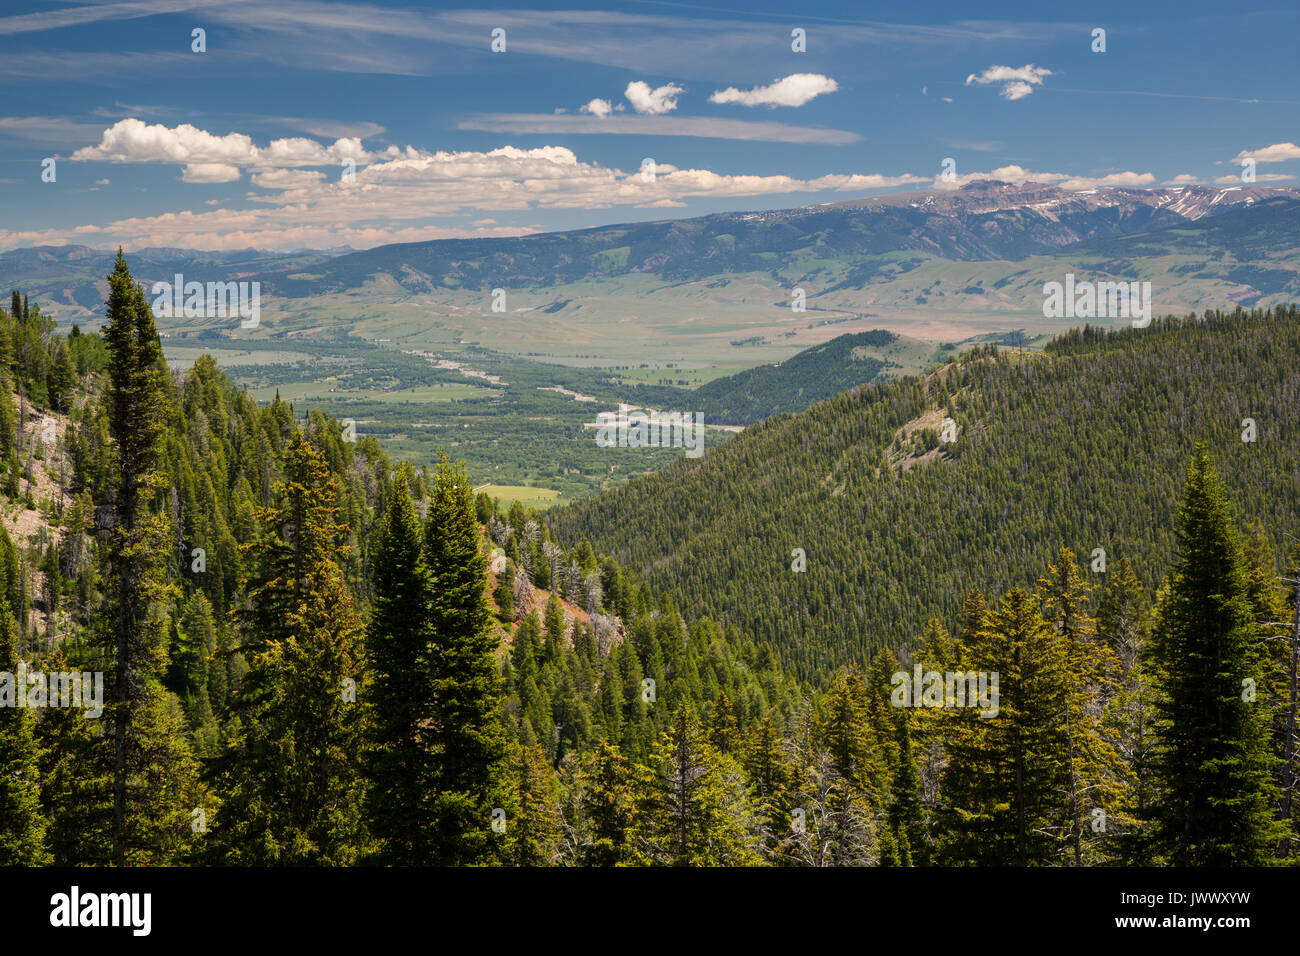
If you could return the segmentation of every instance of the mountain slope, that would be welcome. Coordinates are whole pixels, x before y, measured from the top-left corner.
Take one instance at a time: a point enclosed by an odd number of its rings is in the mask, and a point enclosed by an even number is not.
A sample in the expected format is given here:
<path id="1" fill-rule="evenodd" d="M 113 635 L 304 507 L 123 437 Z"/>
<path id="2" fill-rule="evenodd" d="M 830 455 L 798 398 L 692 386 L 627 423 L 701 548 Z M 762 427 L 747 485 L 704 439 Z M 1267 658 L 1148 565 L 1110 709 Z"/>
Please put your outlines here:
<path id="1" fill-rule="evenodd" d="M 915 251 L 958 261 L 1014 259 L 1054 251 L 1081 241 L 1144 232 L 1190 222 L 1290 191 L 1269 188 L 1227 189 L 1192 187 L 1153 190 L 1113 189 L 1073 192 L 1050 186 L 978 182 L 958 190 L 921 192 L 768 212 L 718 214 L 699 218 L 619 225 L 514 238 L 462 239 L 390 245 L 337 257 L 307 273 L 258 275 L 270 294 L 288 297 L 319 295 L 356 288 L 378 276 L 389 277 L 409 292 L 426 293 L 439 289 L 544 286 L 646 272 L 675 282 L 726 274 L 771 271 L 806 258 L 849 260 L 901 251 Z"/>
<path id="2" fill-rule="evenodd" d="M 1156 311 L 1177 314 L 1213 307 L 1285 303 L 1300 295 L 1300 193 L 1293 189 L 1237 186 L 1068 191 L 1055 187 L 984 182 L 953 190 L 934 190 L 782 210 L 632 224 L 514 238 L 449 240 L 378 247 L 364 252 L 279 255 L 154 250 L 139 259 L 141 280 L 252 281 L 261 282 L 260 327 L 247 331 L 227 317 L 162 318 L 161 327 L 169 336 L 210 334 L 241 339 L 298 338 L 392 342 L 407 350 L 445 351 L 477 346 L 574 365 L 625 366 L 628 361 L 732 369 L 784 361 L 799 350 L 824 343 L 828 324 L 845 333 L 881 328 L 915 338 L 946 342 L 1023 326 L 1032 315 L 1049 335 L 1067 328 L 1066 321 L 1042 320 L 1043 285 L 1071 273 L 1096 279 L 1150 281 Z M 43 248 L 0 254 L 0 282 L 31 287 L 60 322 L 91 324 L 102 297 L 109 256 L 85 248 Z M 796 288 L 805 293 L 807 313 L 791 312 Z"/>
<path id="3" fill-rule="evenodd" d="M 643 574 L 653 587 L 670 589 L 691 613 L 708 613 L 776 645 L 785 661 L 803 675 L 913 640 L 931 614 L 953 619 L 968 588 L 1000 593 L 1013 585 L 1032 585 L 1062 545 L 1084 557 L 1103 547 L 1110 563 L 1127 556 L 1149 585 L 1156 583 L 1173 555 L 1172 511 L 1195 441 L 1206 440 L 1245 519 L 1260 519 L 1275 538 L 1300 531 L 1300 474 L 1293 462 L 1300 440 L 1300 310 L 1217 316 L 1184 325 L 1169 319 L 1102 338 L 1076 336 L 1043 354 L 1023 357 L 979 349 L 940 374 L 852 390 L 800 413 L 767 420 L 698 460 L 682 459 L 659 473 L 552 513 L 550 520 L 561 537 L 589 540 Z M 953 445 L 939 445 L 933 431 L 945 414 L 952 414 L 960 429 Z M 791 571 L 795 548 L 806 551 L 807 572 Z M 1257 441 L 1241 441 L 1245 417 L 1256 422 Z"/>
<path id="4" fill-rule="evenodd" d="M 852 387 L 882 379 L 902 366 L 887 356 L 900 337 L 884 329 L 841 335 L 821 345 L 811 347 L 780 363 L 759 366 L 711 381 L 694 389 L 657 386 L 640 386 L 628 392 L 635 401 L 649 405 L 667 405 L 700 413 L 709 424 L 748 425 L 776 414 L 801 411 L 815 403 Z"/>

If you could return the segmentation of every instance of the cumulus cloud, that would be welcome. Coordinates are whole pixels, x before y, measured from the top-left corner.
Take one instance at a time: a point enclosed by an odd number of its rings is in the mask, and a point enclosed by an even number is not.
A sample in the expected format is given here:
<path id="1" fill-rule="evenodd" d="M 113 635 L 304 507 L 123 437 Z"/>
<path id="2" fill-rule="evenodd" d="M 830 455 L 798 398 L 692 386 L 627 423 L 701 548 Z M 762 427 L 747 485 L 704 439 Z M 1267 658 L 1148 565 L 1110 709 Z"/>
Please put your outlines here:
<path id="1" fill-rule="evenodd" d="M 625 170 L 582 160 L 571 149 L 557 146 L 522 148 L 507 146 L 487 151 L 428 151 L 396 145 L 370 155 L 349 181 L 343 181 L 333 160 L 351 147 L 300 141 L 280 141 L 279 147 L 261 147 L 237 133 L 218 137 L 201 130 L 177 128 L 133 136 L 115 134 L 79 153 L 81 158 L 115 162 L 164 163 L 184 167 L 186 180 L 209 182 L 234 181 L 246 169 L 254 187 L 239 208 L 214 207 L 20 234 L 0 231 L 0 246 L 66 241 L 120 243 L 130 247 L 165 245 L 200 249 L 368 247 L 385 243 L 456 237 L 518 235 L 535 229 L 501 224 L 483 216 L 503 211 L 632 207 L 671 208 L 698 197 L 747 197 L 833 191 L 851 193 L 924 183 L 925 177 L 861 172 L 802 178 L 784 175 L 742 175 L 658 163 L 654 181 L 644 181 L 639 166 Z M 293 166 L 308 157 L 324 158 L 325 172 Z M 473 225 L 450 227 L 438 219 L 469 214 Z M 620 118 L 580 117 L 591 124 L 618 122 Z M 642 118 L 666 122 L 677 117 Z"/>
<path id="2" fill-rule="evenodd" d="M 1237 164 L 1248 158 L 1254 159 L 1258 163 L 1273 163 L 1300 158 L 1300 146 L 1289 142 L 1270 145 L 1260 150 L 1243 150 L 1232 160 Z"/>
<path id="3" fill-rule="evenodd" d="M 301 188 L 313 185 L 325 179 L 325 174 L 317 170 L 293 169 L 274 169 L 254 174 L 251 180 L 254 185 L 267 189 L 276 189 L 280 190 Z"/>
<path id="4" fill-rule="evenodd" d="M 1170 186 L 1195 185 L 1200 183 L 1200 178 L 1192 174 L 1179 174 L 1168 180 L 1161 185 Z"/>
<path id="5" fill-rule="evenodd" d="M 1002 85 L 1001 95 L 1008 100 L 1017 100 L 1030 96 L 1035 86 L 1040 85 L 1045 77 L 1052 75 L 1052 71 L 1030 64 L 1018 68 L 999 65 L 990 66 L 979 74 L 970 74 L 965 81 L 965 85 Z"/>
<path id="6" fill-rule="evenodd" d="M 152 163 L 190 164 L 195 166 L 220 165 L 238 168 L 269 168 L 337 164 L 346 159 L 362 162 L 372 158 L 357 138 L 340 138 L 327 147 L 305 136 L 273 140 L 265 147 L 257 147 L 246 134 L 232 132 L 224 135 L 216 135 L 188 124 L 169 127 L 162 124 L 147 124 L 135 117 L 119 121 L 102 132 L 100 144 L 79 149 L 70 158 L 75 161 L 104 161 L 116 163 Z"/>
<path id="7" fill-rule="evenodd" d="M 187 183 L 204 184 L 215 184 L 231 182 L 239 180 L 241 176 L 240 169 L 234 165 L 222 163 L 194 163 L 185 165 L 182 175 L 182 180 Z"/>
<path id="8" fill-rule="evenodd" d="M 974 181 L 992 180 L 1017 184 L 1032 182 L 1049 184 L 1072 190 L 1079 190 L 1103 187 L 1137 187 L 1155 184 L 1155 176 L 1151 173 L 1140 173 L 1129 171 L 1113 173 L 1100 177 L 1089 177 L 1060 173 L 1031 171 L 1014 164 L 984 172 L 977 172 L 958 176 L 952 181 L 943 181 L 940 175 L 935 177 L 933 184 L 936 188 L 955 189 Z"/>
<path id="9" fill-rule="evenodd" d="M 1268 174 L 1261 173 L 1256 175 L 1255 183 L 1286 181 L 1296 178 L 1291 175 L 1274 173 Z M 1224 185 L 1250 185 L 1243 182 L 1239 175 L 1228 175 L 1217 177 L 1214 181 L 1215 184 Z"/>
<path id="10" fill-rule="evenodd" d="M 684 88 L 674 83 L 669 83 L 653 89 L 643 81 L 634 81 L 628 84 L 624 95 L 637 113 L 652 115 L 660 115 L 675 110 L 677 106 L 677 96 L 684 92 Z"/>
<path id="11" fill-rule="evenodd" d="M 838 88 L 838 83 L 828 76 L 810 73 L 798 73 L 776 80 L 770 84 L 743 91 L 734 87 L 714 92 L 709 98 L 710 102 L 721 104 L 734 103 L 747 106 L 782 106 L 797 107 L 803 105 L 819 95 L 835 92 Z"/>
<path id="12" fill-rule="evenodd" d="M 593 115 L 602 118 L 609 115 L 613 111 L 613 107 L 610 101 L 599 98 L 594 98 L 586 104 L 579 108 L 579 112 Z"/>

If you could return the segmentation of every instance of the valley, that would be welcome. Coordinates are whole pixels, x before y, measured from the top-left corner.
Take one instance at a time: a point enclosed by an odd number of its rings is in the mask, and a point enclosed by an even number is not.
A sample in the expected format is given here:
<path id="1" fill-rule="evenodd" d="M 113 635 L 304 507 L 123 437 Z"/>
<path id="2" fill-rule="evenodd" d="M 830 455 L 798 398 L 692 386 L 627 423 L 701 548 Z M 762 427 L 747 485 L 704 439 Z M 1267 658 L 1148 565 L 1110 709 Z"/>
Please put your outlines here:
<path id="1" fill-rule="evenodd" d="M 182 367 L 207 350 L 251 393 L 350 419 L 417 463 L 430 464 L 442 447 L 466 459 L 474 482 L 538 489 L 545 501 L 571 501 L 655 471 L 674 459 L 665 450 L 596 449 L 582 429 L 595 410 L 624 402 L 702 411 L 711 425 L 746 425 L 781 410 L 800 411 L 814 399 L 765 401 L 767 392 L 782 392 L 783 365 L 842 337 L 886 330 L 898 337 L 840 362 L 828 378 L 838 389 L 927 371 L 969 345 L 989 341 L 1032 351 L 1079 322 L 1072 312 L 1045 319 L 1045 289 L 1069 276 L 1143 285 L 1154 314 L 1183 314 L 1226 305 L 1262 306 L 1300 295 L 1300 203 L 1292 189 L 1273 187 L 1063 190 L 1055 187 L 977 182 L 958 190 L 903 194 L 756 214 L 726 214 L 509 239 L 436 241 L 333 254 L 211 254 L 147 249 L 139 262 L 142 280 L 170 282 L 175 274 L 261 284 L 260 322 L 250 329 L 227 317 L 158 317 L 166 356 Z M 96 327 L 106 256 L 87 249 L 46 249 L 0 254 L 0 272 L 50 298 L 49 314 L 62 326 Z M 709 444 L 725 441 L 729 432 L 715 426 Z"/>

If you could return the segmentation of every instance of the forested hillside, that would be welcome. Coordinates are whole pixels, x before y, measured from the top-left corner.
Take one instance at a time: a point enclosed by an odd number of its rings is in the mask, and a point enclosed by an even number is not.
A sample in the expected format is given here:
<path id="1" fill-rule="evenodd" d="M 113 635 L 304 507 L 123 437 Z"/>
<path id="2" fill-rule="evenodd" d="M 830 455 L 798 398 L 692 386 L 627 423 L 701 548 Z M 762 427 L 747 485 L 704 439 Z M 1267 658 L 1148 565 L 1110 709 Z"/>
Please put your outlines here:
<path id="1" fill-rule="evenodd" d="M 394 465 L 371 437 L 350 442 L 339 422 L 314 413 L 302 421 L 279 399 L 261 407 L 204 356 L 183 376 L 167 374 L 147 303 L 119 257 L 104 333 L 59 338 L 16 296 L 6 363 L 23 397 L 57 412 L 47 384 L 73 354 L 82 368 L 67 388 L 64 438 L 55 450 L 70 470 L 61 502 L 51 502 L 34 534 L 15 545 L 0 536 L 4 577 L 0 682 L 0 763 L 13 769 L 0 785 L 0 848 L 12 862 L 73 864 L 442 862 L 555 862 L 561 845 L 557 772 L 573 776 L 602 743 L 649 763 L 675 712 L 720 713 L 748 728 L 767 718 L 783 726 L 798 693 L 769 652 L 706 620 L 686 621 L 667 603 L 655 603 L 612 562 L 586 547 L 557 548 L 535 515 L 472 495 L 465 471 L 446 460 L 433 472 Z M 29 672 L 104 674 L 103 718 L 64 709 L 16 708 L 14 677 Z M 437 798 L 439 827 L 414 857 L 391 837 L 400 821 L 425 813 Z M 32 496 L 18 464 L 21 435 L 8 388 L 0 392 L 14 496 Z M 488 840 L 495 807 L 509 808 L 509 838 Z M 33 592 L 53 623 L 27 625 Z M 494 545 L 501 568 L 488 573 L 487 550 Z M 431 725 L 426 705 L 452 709 Z M 461 751 L 447 740 L 454 726 Z"/>
<path id="2" fill-rule="evenodd" d="M 168 373 L 147 301 L 120 255 L 112 272 L 104 333 L 58 338 L 15 296 L 0 370 L 55 428 L 48 448 L 15 415 L 1 420 L 11 504 L 30 517 L 35 489 L 54 488 L 15 541 L 0 536 L 0 860 L 21 865 L 919 865 L 1262 864 L 1295 860 L 1293 637 L 1282 625 L 1296 609 L 1265 534 L 1242 536 L 1231 502 L 1245 502 L 1276 529 L 1286 517 L 1284 450 L 1243 465 L 1217 419 L 1229 382 L 1259 421 L 1259 453 L 1291 427 L 1274 421 L 1296 390 L 1277 359 L 1253 382 L 1217 376 L 1245 368 L 1262 346 L 1283 358 L 1293 312 L 1164 324 L 1141 335 L 1077 334 L 1021 367 L 985 348 L 935 377 L 860 390 L 764 425 L 696 462 L 559 516 L 558 533 L 539 514 L 474 493 L 463 467 L 444 457 L 431 471 L 392 461 L 376 443 L 315 412 L 300 421 L 282 400 L 259 406 L 204 357 L 182 376 Z M 863 498 L 859 522 L 834 541 L 883 541 L 903 527 L 920 556 L 899 557 L 897 627 L 826 641 L 815 601 L 793 642 L 766 600 L 778 576 L 745 564 L 751 535 L 810 499 L 790 469 L 810 464 L 824 513 Z M 694 516 L 728 512 L 730 524 L 700 525 L 719 561 L 730 553 L 757 613 L 710 617 L 689 590 L 627 568 L 581 534 L 579 521 L 621 506 L 630 520 L 648 485 Z M 1171 511 L 1142 548 L 1116 545 L 1104 577 L 1086 570 L 1053 530 L 1094 499 L 1059 508 L 1095 474 L 1123 486 L 1132 466 L 1153 480 L 1102 514 L 1140 528 L 1139 501 Z M 877 523 L 906 485 L 927 474 L 955 482 L 966 469 L 995 482 L 1024 546 L 1009 550 L 988 526 L 939 521 L 939 530 Z M 919 614 L 939 597 L 940 550 L 984 557 L 996 590 L 956 592 L 976 571 L 952 583 L 952 623 Z M 55 676 L 102 678 L 102 708 L 54 703 Z M 982 678 L 957 702 L 953 686 L 899 693 L 910 668 Z M 638 527 L 651 546 L 673 531 L 685 552 L 703 554 L 667 508 Z M 1171 433 L 1181 424 L 1183 442 L 1136 465 L 1101 465 Z M 967 477 L 947 514 L 990 514 L 978 480 Z M 828 554 L 804 531 L 809 571 L 782 571 L 811 586 Z M 1083 439 L 1033 411 L 1050 395 Z M 942 456 L 939 413 L 947 409 L 962 429 Z M 1162 553 L 1171 571 L 1158 592 L 1133 571 L 1151 574 Z M 1155 369 L 1185 372 L 1191 405 Z M 862 572 L 834 596 L 875 595 Z"/>
<path id="3" fill-rule="evenodd" d="M 828 398 L 852 387 L 874 381 L 889 367 L 890 361 L 862 353 L 863 348 L 880 349 L 897 340 L 898 336 L 885 330 L 842 335 L 824 344 L 807 349 L 780 364 L 760 366 L 712 381 L 692 390 L 676 388 L 643 386 L 630 391 L 632 398 L 648 405 L 655 404 L 687 409 L 702 414 L 707 422 L 730 425 L 748 425 L 779 413 L 802 411 L 815 402 Z"/>
<path id="4" fill-rule="evenodd" d="M 1100 547 L 1109 564 L 1126 557 L 1149 588 L 1159 583 L 1175 554 L 1175 498 L 1196 441 L 1207 442 L 1245 523 L 1258 521 L 1275 548 L 1300 531 L 1300 471 L 1295 464 L 1300 438 L 1300 313 L 1291 308 L 1154 321 L 1149 328 L 1106 333 L 1090 329 L 1069 335 L 1039 355 L 978 348 L 936 374 L 848 391 L 801 414 L 769 419 L 699 460 L 683 459 L 654 475 L 550 515 L 562 539 L 583 535 L 689 607 L 769 642 L 799 675 L 823 674 L 886 647 L 908 644 L 931 615 L 953 624 L 963 598 L 974 587 L 990 594 L 1031 583 L 1061 546 L 1089 556 Z M 955 442 L 940 442 L 942 418 L 956 421 Z M 806 573 L 791 571 L 796 547 L 807 553 Z"/>

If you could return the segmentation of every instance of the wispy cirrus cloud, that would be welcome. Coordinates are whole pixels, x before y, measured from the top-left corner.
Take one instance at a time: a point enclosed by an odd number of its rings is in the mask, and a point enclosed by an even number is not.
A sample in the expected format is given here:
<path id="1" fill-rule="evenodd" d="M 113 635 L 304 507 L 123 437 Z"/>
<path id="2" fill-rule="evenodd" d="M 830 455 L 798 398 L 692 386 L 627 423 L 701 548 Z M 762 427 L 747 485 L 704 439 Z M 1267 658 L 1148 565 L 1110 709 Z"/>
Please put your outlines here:
<path id="1" fill-rule="evenodd" d="M 568 114 L 525 114 L 497 113 L 472 116 L 457 122 L 458 129 L 525 135 L 602 134 L 693 137 L 734 140 L 845 145 L 861 142 L 863 137 L 853 132 L 826 128 L 792 125 L 783 123 L 707 117 L 607 115 L 603 117 Z"/>
<path id="2" fill-rule="evenodd" d="M 996 152 L 1004 149 L 1005 145 L 1002 141 L 994 140 L 944 140 L 945 144 L 953 148 L 981 152 Z"/>
<path id="3" fill-rule="evenodd" d="M 136 19 L 159 15 L 182 13 L 198 9 L 226 6 L 242 6 L 246 9 L 257 0 L 152 0 L 125 0 L 117 3 L 95 3 L 61 9 L 0 17 L 0 35 L 13 35 L 70 28 L 117 20 Z"/>
<path id="4" fill-rule="evenodd" d="M 783 19 L 766 19 L 737 11 L 733 16 L 676 16 L 667 14 L 601 10 L 426 9 L 303 0 L 130 0 L 118 3 L 93 3 L 59 10 L 0 17 L 0 36 L 90 26 L 107 21 L 201 12 L 204 21 L 239 35 L 239 47 L 256 63 L 307 70 L 412 75 L 447 72 L 449 59 L 459 67 L 472 68 L 495 26 L 507 29 L 509 52 L 644 72 L 730 82 L 751 68 L 756 51 L 768 50 L 775 56 L 789 51 L 789 27 Z M 966 49 L 974 45 L 1041 42 L 1079 32 L 1083 25 L 966 20 L 945 24 L 907 24 L 808 16 L 809 27 L 822 54 L 854 58 L 864 48 Z M 99 70 L 76 70 L 75 53 L 50 53 L 70 58 L 64 76 L 93 78 Z M 230 50 L 214 48 L 207 57 L 230 57 Z"/>
<path id="5" fill-rule="evenodd" d="M 68 117 L 48 116 L 29 116 L 27 117 L 0 117 L 0 133 L 6 134 L 25 140 L 58 146 L 84 142 L 88 137 L 96 135 L 102 128 L 102 124 Z"/>
<path id="6" fill-rule="evenodd" d="M 48 81 L 55 76 L 62 81 L 89 81 L 98 83 L 108 76 L 148 73 L 158 75 L 168 75 L 173 71 L 188 68 L 198 71 L 202 65 L 194 54 L 178 52 L 49 51 L 10 53 L 0 56 L 0 76 L 12 81 Z"/>

